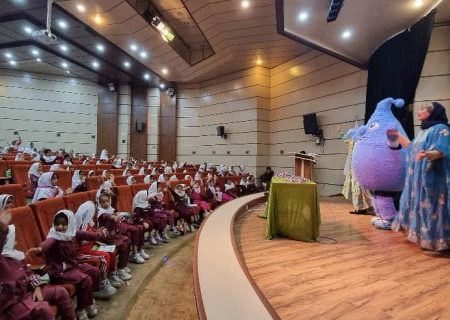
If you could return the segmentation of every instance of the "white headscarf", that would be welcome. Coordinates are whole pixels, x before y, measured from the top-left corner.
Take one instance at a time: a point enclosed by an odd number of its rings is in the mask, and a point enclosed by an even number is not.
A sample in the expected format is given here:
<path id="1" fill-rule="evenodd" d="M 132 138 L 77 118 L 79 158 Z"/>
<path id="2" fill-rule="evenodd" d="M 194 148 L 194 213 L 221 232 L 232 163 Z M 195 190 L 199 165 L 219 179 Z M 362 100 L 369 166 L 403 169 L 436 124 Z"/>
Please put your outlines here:
<path id="1" fill-rule="evenodd" d="M 107 180 L 103 182 L 101 186 L 101 189 L 109 189 L 109 190 L 113 188 L 113 185 L 111 181 Z"/>
<path id="2" fill-rule="evenodd" d="M 0 212 L 4 212 L 6 209 L 6 204 L 11 197 L 12 200 L 13 196 L 9 194 L 1 194 L 0 197 Z"/>
<path id="3" fill-rule="evenodd" d="M 95 214 L 95 206 L 94 202 L 90 201 L 86 201 L 79 207 L 75 215 L 77 226 L 77 230 L 81 229 L 83 225 L 95 226 L 94 225 L 94 223 L 93 219 Z"/>
<path id="4" fill-rule="evenodd" d="M 81 184 L 80 172 L 82 172 L 79 170 L 75 170 L 73 175 L 72 178 L 72 189 L 74 189 L 79 185 Z"/>
<path id="5" fill-rule="evenodd" d="M 101 152 L 100 158 L 100 162 L 102 160 L 106 160 L 106 161 L 110 160 L 108 158 L 108 151 L 105 149 L 104 148 Z"/>
<path id="6" fill-rule="evenodd" d="M 91 161 L 87 159 L 83 161 L 83 165 L 85 165 L 89 164 L 89 161 Z"/>
<path id="7" fill-rule="evenodd" d="M 54 173 L 52 172 L 47 172 L 43 174 L 39 178 L 38 182 L 38 186 L 36 190 L 33 198 L 32 203 L 36 202 L 40 199 L 44 199 L 57 197 L 58 195 L 62 196 L 62 189 L 61 191 L 59 187 L 53 185 L 51 181 Z"/>
<path id="8" fill-rule="evenodd" d="M 132 176 L 128 176 L 126 180 L 127 184 L 127 185 L 131 185 L 134 183 L 132 181 L 134 177 Z"/>
<path id="9" fill-rule="evenodd" d="M 52 238 L 56 240 L 63 241 L 71 241 L 76 235 L 77 227 L 77 223 L 74 215 L 72 211 L 68 210 L 59 210 L 54 217 L 53 221 L 53 225 L 49 232 L 47 236 L 47 238 Z M 67 217 L 68 221 L 68 227 L 66 232 L 64 233 L 56 231 L 54 226 L 55 218 L 59 213 L 62 213 Z"/>
<path id="10" fill-rule="evenodd" d="M 172 168 L 170 166 L 166 166 L 164 169 L 164 174 L 171 174 L 172 172 Z"/>
<path id="11" fill-rule="evenodd" d="M 227 191 L 235 188 L 235 184 L 230 180 L 230 183 L 225 183 L 224 188 L 225 186 L 225 192 Z"/>
<path id="12" fill-rule="evenodd" d="M 15 245 L 15 226 L 13 225 L 9 225 L 8 228 L 8 232 L 5 244 L 2 251 L 2 256 L 16 260 L 20 261 L 25 259 L 25 254 L 21 251 L 16 250 L 14 249 Z"/>
<path id="13" fill-rule="evenodd" d="M 146 190 L 141 190 L 134 196 L 133 201 L 133 212 L 135 208 L 142 208 L 144 209 L 149 207 L 148 198 L 148 191 Z"/>
<path id="14" fill-rule="evenodd" d="M 39 171 L 39 167 L 40 163 L 37 162 L 32 164 L 28 172 L 28 177 L 31 178 L 31 174 L 32 175 L 36 177 L 39 177 L 43 174 Z"/>
<path id="15" fill-rule="evenodd" d="M 146 175 L 144 178 L 144 183 L 148 184 L 151 183 L 151 175 Z"/>
<path id="16" fill-rule="evenodd" d="M 239 166 L 240 171 L 241 175 L 243 173 L 246 173 L 245 169 L 246 168 L 242 165 Z"/>
<path id="17" fill-rule="evenodd" d="M 95 177 L 95 171 L 94 170 L 90 170 L 88 173 L 87 177 L 88 175 L 88 177 L 92 175 L 90 174 L 93 173 Z"/>
<path id="18" fill-rule="evenodd" d="M 40 161 L 40 155 L 37 153 L 33 153 L 32 155 L 33 159 L 31 160 L 36 161 Z"/>
<path id="19" fill-rule="evenodd" d="M 200 172 L 197 172 L 194 177 L 194 180 L 199 181 L 200 181 L 202 177 Z"/>
<path id="20" fill-rule="evenodd" d="M 144 175 L 145 174 L 145 170 L 144 166 L 141 166 L 141 167 L 138 173 L 140 175 Z"/>
<path id="21" fill-rule="evenodd" d="M 50 163 L 54 161 L 55 161 L 56 157 L 57 156 L 50 156 L 44 155 L 42 156 L 44 160 L 46 163 Z"/>
<path id="22" fill-rule="evenodd" d="M 127 171 L 128 173 L 129 169 L 125 168 L 122 174 L 122 176 L 127 176 Z"/>
<path id="23" fill-rule="evenodd" d="M 102 174 L 101 176 L 107 178 L 108 178 L 107 174 L 108 170 L 104 170 L 103 169 Z"/>
<path id="24" fill-rule="evenodd" d="M 177 181 L 178 179 L 176 175 L 172 175 L 169 180 L 170 181 Z"/>
<path id="25" fill-rule="evenodd" d="M 201 187 L 199 183 L 197 182 L 196 181 L 193 185 L 193 191 L 196 193 L 201 193 Z"/>
<path id="26" fill-rule="evenodd" d="M 243 176 L 240 181 L 240 185 L 243 186 L 247 186 L 248 184 L 247 177 L 245 176 Z"/>
<path id="27" fill-rule="evenodd" d="M 106 209 L 102 208 L 99 203 L 97 206 L 97 213 L 99 218 L 102 214 L 112 215 L 110 214 L 112 214 L 116 211 L 115 210 L 111 205 Z M 97 199 L 98 202 L 100 189 L 97 193 L 98 194 Z"/>
<path id="28" fill-rule="evenodd" d="M 187 180 L 192 180 L 192 177 L 189 175 L 185 175 L 184 179 Z"/>
<path id="29" fill-rule="evenodd" d="M 157 187 L 157 183 L 156 181 L 152 183 L 148 190 L 148 195 L 149 199 L 150 197 L 152 198 L 156 196 L 158 192 Z"/>
<path id="30" fill-rule="evenodd" d="M 17 153 L 15 159 L 15 161 L 23 161 L 24 159 L 24 157 L 23 153 Z"/>
<path id="31" fill-rule="evenodd" d="M 114 168 L 120 169 L 122 166 L 122 161 L 119 157 L 119 159 L 116 159 L 114 164 L 113 165 Z"/>
<path id="32" fill-rule="evenodd" d="M 49 171 L 55 171 L 60 170 L 60 165 L 58 164 L 53 164 L 52 166 L 51 164 Z"/>
<path id="33" fill-rule="evenodd" d="M 175 172 L 178 167 L 178 164 L 175 162 L 172 167 L 173 171 Z"/>
<path id="34" fill-rule="evenodd" d="M 160 174 L 157 181 L 160 182 L 165 182 L 165 179 L 164 174 Z"/>
<path id="35" fill-rule="evenodd" d="M 155 166 L 152 170 L 151 175 L 152 175 L 156 174 L 157 169 L 158 170 Z"/>
<path id="36" fill-rule="evenodd" d="M 185 166 L 185 162 L 181 162 L 178 167 L 179 168 L 183 168 Z"/>

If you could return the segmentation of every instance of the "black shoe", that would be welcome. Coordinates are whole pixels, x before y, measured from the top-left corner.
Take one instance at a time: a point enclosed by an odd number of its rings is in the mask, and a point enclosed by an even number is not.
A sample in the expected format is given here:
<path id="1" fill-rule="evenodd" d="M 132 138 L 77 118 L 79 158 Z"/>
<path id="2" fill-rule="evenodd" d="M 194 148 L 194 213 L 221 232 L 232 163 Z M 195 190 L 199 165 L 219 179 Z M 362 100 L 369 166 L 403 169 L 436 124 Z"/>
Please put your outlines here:
<path id="1" fill-rule="evenodd" d="M 363 215 L 369 214 L 368 213 L 367 209 L 362 209 L 358 210 L 353 210 L 348 213 L 352 214 Z"/>

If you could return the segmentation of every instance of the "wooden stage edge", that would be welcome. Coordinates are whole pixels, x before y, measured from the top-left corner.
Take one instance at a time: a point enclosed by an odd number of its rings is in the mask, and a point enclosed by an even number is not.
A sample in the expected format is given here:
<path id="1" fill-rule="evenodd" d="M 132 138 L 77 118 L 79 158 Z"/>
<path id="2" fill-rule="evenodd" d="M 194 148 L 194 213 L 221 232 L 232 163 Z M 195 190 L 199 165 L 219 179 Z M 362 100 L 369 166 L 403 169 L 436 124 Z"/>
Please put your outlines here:
<path id="1" fill-rule="evenodd" d="M 250 276 L 280 318 L 284 320 L 327 319 L 450 319 L 450 257 L 449 253 L 437 254 L 421 250 L 418 246 L 408 241 L 403 233 L 374 229 L 370 223 L 371 216 L 348 214 L 352 208 L 348 201 L 338 197 L 320 199 L 322 222 L 320 230 L 321 236 L 318 242 L 310 243 L 285 239 L 265 240 L 265 220 L 256 216 L 264 209 L 264 205 L 259 205 L 244 212 L 235 218 L 234 231 L 237 248 L 237 253 L 241 255 Z"/>

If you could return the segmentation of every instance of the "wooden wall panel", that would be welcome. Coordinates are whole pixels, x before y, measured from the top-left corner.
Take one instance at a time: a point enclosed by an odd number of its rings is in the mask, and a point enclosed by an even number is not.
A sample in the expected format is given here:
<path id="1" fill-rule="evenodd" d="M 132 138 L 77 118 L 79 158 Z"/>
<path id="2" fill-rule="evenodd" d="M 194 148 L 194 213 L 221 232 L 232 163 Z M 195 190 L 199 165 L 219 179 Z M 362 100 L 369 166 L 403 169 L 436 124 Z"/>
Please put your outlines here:
<path id="1" fill-rule="evenodd" d="M 96 150 L 98 155 L 102 149 L 107 149 L 110 155 L 117 154 L 117 125 L 118 121 L 117 106 L 118 100 L 116 91 L 112 92 L 107 88 L 99 85 L 98 87 L 98 102 L 97 125 L 97 146 Z"/>
<path id="2" fill-rule="evenodd" d="M 164 160 L 170 160 L 168 161 L 176 160 L 177 156 L 176 154 L 177 136 L 177 100 L 176 95 L 171 96 L 164 94 L 160 94 L 160 106 L 159 129 L 160 130 L 159 137 L 159 159 Z"/>
<path id="3" fill-rule="evenodd" d="M 148 109 L 147 104 L 147 93 L 148 89 L 146 87 L 132 86 L 131 89 L 131 110 L 130 133 L 130 155 L 136 159 L 147 159 L 147 130 L 148 125 L 147 120 L 147 113 Z M 137 132 L 136 124 L 140 122 L 144 123 L 144 127 L 142 132 Z"/>

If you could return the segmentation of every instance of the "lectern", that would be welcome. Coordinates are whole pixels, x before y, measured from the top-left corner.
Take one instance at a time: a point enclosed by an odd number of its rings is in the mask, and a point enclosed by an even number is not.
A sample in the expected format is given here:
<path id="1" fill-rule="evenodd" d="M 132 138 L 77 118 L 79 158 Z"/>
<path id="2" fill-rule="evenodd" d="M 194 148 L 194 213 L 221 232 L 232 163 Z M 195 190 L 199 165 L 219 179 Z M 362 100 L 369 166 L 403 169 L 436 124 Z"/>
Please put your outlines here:
<path id="1" fill-rule="evenodd" d="M 295 175 L 298 176 L 313 180 L 313 166 L 316 162 L 315 157 L 312 155 L 307 154 L 303 153 L 294 153 L 295 163 Z"/>

